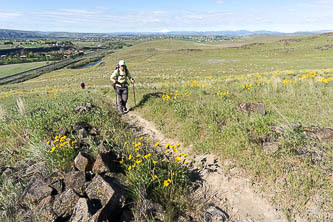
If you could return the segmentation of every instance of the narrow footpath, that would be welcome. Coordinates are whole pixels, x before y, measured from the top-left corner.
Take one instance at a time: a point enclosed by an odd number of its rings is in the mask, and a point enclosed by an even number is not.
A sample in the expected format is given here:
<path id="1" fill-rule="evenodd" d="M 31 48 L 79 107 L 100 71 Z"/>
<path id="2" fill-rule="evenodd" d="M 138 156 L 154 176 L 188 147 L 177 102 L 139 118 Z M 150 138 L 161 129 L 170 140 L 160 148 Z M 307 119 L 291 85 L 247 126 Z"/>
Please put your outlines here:
<path id="1" fill-rule="evenodd" d="M 180 146 L 181 153 L 187 153 L 194 164 L 194 169 L 198 172 L 201 182 L 199 187 L 195 192 L 194 196 L 206 203 L 211 202 L 226 215 L 227 221 L 254 222 L 283 222 L 287 220 L 283 212 L 277 209 L 268 202 L 269 196 L 260 192 L 247 176 L 244 170 L 233 168 L 227 174 L 225 168 L 232 163 L 227 161 L 222 162 L 218 157 L 211 154 L 201 155 L 193 155 L 191 147 L 186 147 Z M 148 137 L 155 141 L 159 141 L 161 145 L 181 143 L 172 139 L 168 138 L 159 131 L 152 122 L 146 120 L 134 111 L 131 111 L 122 117 L 128 123 L 138 136 L 143 136 Z M 224 221 L 216 219 L 212 221 Z"/>

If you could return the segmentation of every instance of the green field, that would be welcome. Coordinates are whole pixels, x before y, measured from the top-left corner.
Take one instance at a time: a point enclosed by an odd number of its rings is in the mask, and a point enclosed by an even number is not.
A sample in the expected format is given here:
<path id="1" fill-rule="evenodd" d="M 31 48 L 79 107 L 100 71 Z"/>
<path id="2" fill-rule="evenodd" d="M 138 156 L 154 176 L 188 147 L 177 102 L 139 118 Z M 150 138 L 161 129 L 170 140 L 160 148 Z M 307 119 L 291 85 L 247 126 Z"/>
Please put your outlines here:
<path id="1" fill-rule="evenodd" d="M 191 42 L 165 40 L 142 43 L 119 51 L 103 59 L 102 65 L 84 70 L 59 70 L 20 84 L 0 87 L 0 97 L 4 107 L 8 109 L 13 105 L 17 95 L 25 98 L 28 104 L 31 96 L 49 96 L 53 91 L 59 94 L 78 91 L 80 81 L 84 81 L 89 91 L 102 100 L 108 101 L 114 98 L 113 90 L 109 81 L 109 77 L 116 63 L 121 59 L 125 59 L 132 74 L 136 81 L 136 99 L 138 104 L 134 110 L 147 119 L 153 121 L 166 136 L 177 139 L 184 144 L 193 146 L 193 152 L 202 153 L 213 153 L 225 160 L 233 160 L 236 166 L 245 169 L 254 181 L 262 184 L 262 189 L 272 194 L 272 201 L 281 207 L 287 216 L 293 221 L 298 214 L 309 221 L 328 221 L 333 219 L 330 212 L 333 207 L 333 191 L 332 182 L 333 156 L 332 141 L 320 141 L 309 138 L 304 132 L 311 126 L 324 127 L 333 127 L 333 40 L 332 35 L 317 35 L 306 37 L 292 37 L 285 39 L 268 37 L 255 41 L 250 38 L 234 42 L 228 42 L 218 45 L 203 44 Z M 265 105 L 266 115 L 239 112 L 237 105 L 241 103 L 261 103 Z M 275 152 L 267 153 L 263 147 L 263 142 L 276 142 L 278 147 Z M 283 133 L 277 134 L 272 128 L 285 126 Z M 131 90 L 129 103 L 133 106 L 133 99 Z M 313 213 L 313 206 L 320 206 L 319 210 Z M 302 126 L 294 128 L 295 122 L 299 122 Z"/>
<path id="2" fill-rule="evenodd" d="M 47 62 L 36 62 L 34 63 L 25 63 L 19 64 L 5 65 L 1 65 L 0 68 L 0 78 L 6 77 L 7 76 L 25 71 L 43 66 L 47 64 Z"/>

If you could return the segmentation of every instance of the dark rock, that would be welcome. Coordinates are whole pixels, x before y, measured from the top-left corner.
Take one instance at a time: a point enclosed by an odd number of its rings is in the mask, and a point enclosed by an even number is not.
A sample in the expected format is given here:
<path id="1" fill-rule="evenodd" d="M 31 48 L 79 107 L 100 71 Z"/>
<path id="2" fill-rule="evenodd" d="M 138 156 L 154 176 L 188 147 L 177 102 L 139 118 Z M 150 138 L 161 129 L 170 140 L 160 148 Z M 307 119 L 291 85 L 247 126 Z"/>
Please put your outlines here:
<path id="1" fill-rule="evenodd" d="M 93 216 L 99 220 L 102 220 L 107 218 L 116 217 L 120 215 L 120 209 L 124 207 L 125 199 L 122 193 L 123 193 L 121 186 L 117 180 L 113 178 L 103 177 L 97 174 L 89 185 L 86 189 L 86 193 L 90 201 L 92 201 L 96 207 L 101 209 Z"/>
<path id="2" fill-rule="evenodd" d="M 24 202 L 31 203 L 37 203 L 41 200 L 47 197 L 52 195 L 53 191 L 53 189 L 46 184 L 43 179 L 38 173 L 37 175 L 33 176 L 26 187 L 22 195 L 22 199 Z"/>
<path id="3" fill-rule="evenodd" d="M 64 179 L 65 189 L 72 189 L 77 193 L 81 195 L 85 194 L 84 193 L 84 189 L 83 188 L 86 181 L 86 176 L 84 171 L 72 171 L 67 174 L 66 174 Z"/>
<path id="4" fill-rule="evenodd" d="M 59 131 L 59 135 L 64 136 L 68 136 L 69 134 L 69 133 L 68 129 L 64 128 L 60 128 Z"/>
<path id="5" fill-rule="evenodd" d="M 98 174 L 104 173 L 110 171 L 109 166 L 112 160 L 108 154 L 109 153 L 100 153 L 97 157 L 92 170 L 93 173 Z"/>
<path id="6" fill-rule="evenodd" d="M 89 103 L 85 103 L 81 104 L 81 106 L 76 107 L 74 111 L 77 112 L 81 113 L 87 111 L 91 111 L 93 107 L 93 105 Z"/>
<path id="7" fill-rule="evenodd" d="M 72 133 L 76 135 L 78 135 L 80 132 L 81 129 L 81 134 L 83 134 L 83 132 L 88 135 L 88 131 L 89 133 L 92 128 L 93 128 L 89 123 L 85 122 L 77 122 L 73 127 L 72 129 Z"/>
<path id="8" fill-rule="evenodd" d="M 120 217 L 120 220 L 118 221 L 125 222 L 133 222 L 135 221 L 133 215 L 132 211 L 130 209 L 126 208 L 125 207 L 122 211 L 122 213 Z"/>
<path id="9" fill-rule="evenodd" d="M 203 214 L 203 221 L 208 222 L 223 222 L 229 219 L 229 215 L 224 211 L 218 207 L 213 205 L 211 205 Z"/>
<path id="10" fill-rule="evenodd" d="M 93 136 L 97 136 L 98 134 L 98 130 L 96 128 L 92 128 L 89 132 L 89 135 Z"/>
<path id="11" fill-rule="evenodd" d="M 55 201 L 53 206 L 53 210 L 55 214 L 59 217 L 63 218 L 67 218 L 71 216 L 73 212 L 75 206 L 80 197 L 75 193 L 73 189 L 69 189 L 60 195 Z"/>
<path id="12" fill-rule="evenodd" d="M 76 168 L 81 171 L 90 171 L 92 168 L 92 162 L 89 157 L 86 156 L 80 152 L 77 156 L 74 161 L 75 165 Z"/>
<path id="13" fill-rule="evenodd" d="M 304 127 L 304 130 L 306 134 L 307 135 L 320 141 L 324 142 L 333 141 L 333 129 L 329 128 L 323 128 L 312 126 L 308 127 Z"/>
<path id="14" fill-rule="evenodd" d="M 38 218 L 42 221 L 52 222 L 56 221 L 57 217 L 55 213 L 53 212 L 52 208 L 54 201 L 54 197 L 50 196 L 40 201 L 40 202 L 36 208 L 38 216 Z"/>
<path id="15" fill-rule="evenodd" d="M 153 201 L 145 199 L 142 199 L 141 202 L 138 203 L 136 207 L 136 212 L 138 212 L 141 214 L 139 215 L 142 220 L 146 219 L 147 217 L 151 219 L 154 219 L 154 221 L 164 221 L 164 217 L 166 212 L 162 205 L 161 205 L 158 203 L 154 203 Z"/>
<path id="16" fill-rule="evenodd" d="M 264 142 L 263 144 L 263 148 L 264 152 L 269 154 L 270 153 L 276 153 L 274 152 L 278 151 L 279 147 L 278 143 L 274 142 L 273 143 L 269 142 Z"/>
<path id="17" fill-rule="evenodd" d="M 91 217 L 91 212 L 90 214 L 89 210 L 91 207 L 87 199 L 85 198 L 80 198 L 77 203 L 75 207 L 72 215 L 70 219 L 70 222 L 85 222 L 92 221 L 90 217 Z"/>
<path id="18" fill-rule="evenodd" d="M 241 112 L 248 112 L 246 113 L 254 112 L 259 113 L 263 115 L 265 115 L 266 114 L 265 109 L 265 108 L 264 104 L 258 103 L 241 103 L 237 105 L 238 110 Z"/>
<path id="19" fill-rule="evenodd" d="M 44 162 L 39 162 L 37 163 L 36 163 L 28 167 L 25 172 L 24 177 L 30 177 L 36 174 L 39 174 L 45 177 L 50 172 L 47 170 L 46 163 Z"/>
<path id="20" fill-rule="evenodd" d="M 89 134 L 87 130 L 85 129 L 80 129 L 78 132 L 79 139 L 80 138 L 87 138 Z"/>

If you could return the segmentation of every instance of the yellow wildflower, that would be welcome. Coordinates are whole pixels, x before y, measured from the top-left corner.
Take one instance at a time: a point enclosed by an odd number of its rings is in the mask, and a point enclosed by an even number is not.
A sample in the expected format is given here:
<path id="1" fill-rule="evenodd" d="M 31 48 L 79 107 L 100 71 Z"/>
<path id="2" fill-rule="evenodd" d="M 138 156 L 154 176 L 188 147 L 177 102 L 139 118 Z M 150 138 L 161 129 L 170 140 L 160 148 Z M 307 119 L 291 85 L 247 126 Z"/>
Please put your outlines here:
<path id="1" fill-rule="evenodd" d="M 171 181 L 170 179 L 166 179 L 168 180 L 164 180 L 164 186 L 167 187 L 170 185 Z"/>
<path id="2" fill-rule="evenodd" d="M 175 158 L 177 162 L 181 161 L 181 157 L 177 157 Z"/>
<path id="3" fill-rule="evenodd" d="M 157 177 L 157 175 L 153 175 L 153 179 L 156 179 Z"/>
<path id="4" fill-rule="evenodd" d="M 141 164 L 142 162 L 142 160 L 136 160 L 136 164 Z"/>
<path id="5" fill-rule="evenodd" d="M 55 151 L 56 147 L 52 147 L 51 151 L 49 152 L 53 153 Z"/>
<path id="6" fill-rule="evenodd" d="M 184 153 L 184 157 L 187 157 L 189 155 L 185 154 Z"/>
<path id="7" fill-rule="evenodd" d="M 141 154 L 137 154 L 136 158 L 140 158 L 141 156 Z"/>
<path id="8" fill-rule="evenodd" d="M 140 149 L 138 148 L 136 148 L 135 151 L 136 152 Z"/>
<path id="9" fill-rule="evenodd" d="M 136 144 L 135 143 L 135 147 L 137 147 L 143 144 L 140 142 Z"/>
<path id="10" fill-rule="evenodd" d="M 140 137 L 139 140 L 140 141 L 144 138 L 142 137 Z"/>
<path id="11" fill-rule="evenodd" d="M 132 155 L 130 154 L 128 158 L 128 160 L 131 160 L 132 159 Z"/>
<path id="12" fill-rule="evenodd" d="M 159 142 L 156 142 L 155 145 L 155 147 L 159 146 Z"/>
<path id="13" fill-rule="evenodd" d="M 153 164 L 157 164 L 159 162 L 157 161 L 153 161 Z"/>
<path id="14" fill-rule="evenodd" d="M 152 140 L 150 138 L 146 138 L 147 142 L 148 141 Z"/>
<path id="15" fill-rule="evenodd" d="M 178 151 L 175 147 L 173 150 L 176 154 Z"/>
<path id="16" fill-rule="evenodd" d="M 184 164 L 188 164 L 189 162 L 190 161 L 185 161 Z"/>
<path id="17" fill-rule="evenodd" d="M 127 145 L 128 143 L 129 142 L 124 142 L 124 145 Z"/>
<path id="18" fill-rule="evenodd" d="M 136 164 L 134 164 L 133 163 L 132 168 L 135 168 L 136 166 Z"/>
<path id="19" fill-rule="evenodd" d="M 45 144 L 49 145 L 50 143 L 50 141 L 46 141 L 48 142 Z"/>
<path id="20" fill-rule="evenodd" d="M 165 148 L 167 148 L 168 149 L 170 145 L 169 143 L 167 144 L 166 144 Z"/>
<path id="21" fill-rule="evenodd" d="M 121 164 L 125 163 L 124 162 L 124 159 L 123 158 L 122 160 L 118 162 Z"/>
<path id="22" fill-rule="evenodd" d="M 151 155 L 151 153 L 149 153 L 143 157 L 146 158 L 146 159 L 150 157 Z"/>
<path id="23" fill-rule="evenodd" d="M 130 166 L 129 165 L 128 170 L 131 170 L 133 168 Z"/>

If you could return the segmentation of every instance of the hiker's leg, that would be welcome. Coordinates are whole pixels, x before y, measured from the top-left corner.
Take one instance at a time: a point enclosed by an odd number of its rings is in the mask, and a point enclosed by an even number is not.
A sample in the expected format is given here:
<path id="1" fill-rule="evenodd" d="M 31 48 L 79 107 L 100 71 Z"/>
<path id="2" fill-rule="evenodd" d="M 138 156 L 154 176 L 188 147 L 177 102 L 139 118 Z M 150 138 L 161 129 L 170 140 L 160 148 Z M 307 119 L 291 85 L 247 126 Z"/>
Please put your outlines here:
<path id="1" fill-rule="evenodd" d="M 128 89 L 126 86 L 126 89 L 125 87 L 122 95 L 122 98 L 124 103 L 123 104 L 124 109 L 127 111 L 127 107 L 126 106 L 128 98 Z"/>
<path id="2" fill-rule="evenodd" d="M 117 96 L 118 102 L 118 108 L 119 112 L 123 112 L 122 106 L 123 108 L 122 101 L 122 89 L 120 87 L 116 87 Z"/>

